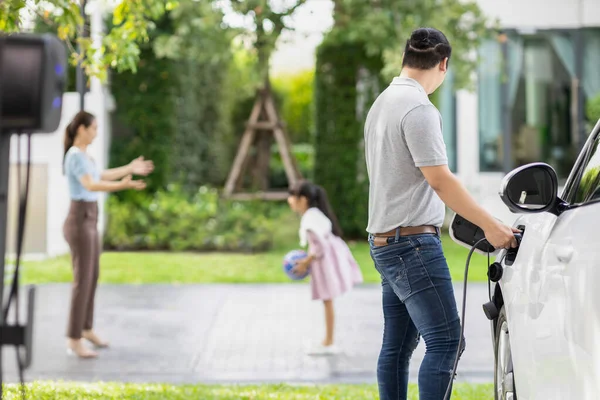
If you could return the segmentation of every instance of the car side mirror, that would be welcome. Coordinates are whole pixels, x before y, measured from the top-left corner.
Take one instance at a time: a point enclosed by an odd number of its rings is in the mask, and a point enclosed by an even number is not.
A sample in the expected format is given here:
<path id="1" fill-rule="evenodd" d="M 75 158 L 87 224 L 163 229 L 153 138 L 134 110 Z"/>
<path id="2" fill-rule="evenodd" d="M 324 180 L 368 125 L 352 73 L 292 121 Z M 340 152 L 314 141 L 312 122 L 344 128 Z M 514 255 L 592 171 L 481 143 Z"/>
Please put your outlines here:
<path id="1" fill-rule="evenodd" d="M 556 173 L 550 165 L 543 163 L 532 163 L 516 169 L 506 175 L 502 182 L 500 196 L 505 205 L 514 213 L 533 213 L 550 212 L 554 214 L 558 214 L 561 201 L 558 197 L 558 181 Z"/>

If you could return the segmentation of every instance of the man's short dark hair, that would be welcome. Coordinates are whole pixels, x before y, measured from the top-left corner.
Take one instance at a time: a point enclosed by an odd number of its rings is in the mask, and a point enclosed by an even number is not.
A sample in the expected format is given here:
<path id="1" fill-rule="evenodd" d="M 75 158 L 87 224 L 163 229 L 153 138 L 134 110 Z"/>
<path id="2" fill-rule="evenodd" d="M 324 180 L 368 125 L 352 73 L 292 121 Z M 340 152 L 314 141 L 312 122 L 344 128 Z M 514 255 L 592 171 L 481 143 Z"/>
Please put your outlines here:
<path id="1" fill-rule="evenodd" d="M 433 28 L 419 28 L 412 32 L 411 36 L 407 41 L 402 65 L 411 68 L 423 70 L 427 70 L 433 68 L 446 58 L 450 58 L 451 52 L 451 47 L 447 38 L 441 31 Z"/>

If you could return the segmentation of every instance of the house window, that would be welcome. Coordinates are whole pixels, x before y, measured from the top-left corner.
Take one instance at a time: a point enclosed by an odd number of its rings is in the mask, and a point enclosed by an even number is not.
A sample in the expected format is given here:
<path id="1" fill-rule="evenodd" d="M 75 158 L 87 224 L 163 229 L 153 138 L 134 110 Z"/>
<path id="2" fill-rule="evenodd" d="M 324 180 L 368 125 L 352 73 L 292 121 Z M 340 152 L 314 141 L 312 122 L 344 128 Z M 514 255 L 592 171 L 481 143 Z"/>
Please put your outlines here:
<path id="1" fill-rule="evenodd" d="M 503 42 L 496 40 L 486 40 L 479 49 L 478 82 L 480 160 L 480 171 L 486 172 L 491 171 L 505 172 L 509 169 L 533 162 L 543 161 L 553 166 L 561 178 L 568 176 L 580 148 L 579 116 L 573 112 L 577 103 L 577 66 L 575 46 L 575 31 L 561 31 L 547 30 L 525 35 L 513 32 L 506 35 Z M 600 60 L 600 30 L 584 30 L 585 56 L 583 62 L 583 72 L 582 87 L 584 99 L 589 99 L 595 93 L 600 93 L 600 70 L 592 66 L 594 58 Z M 505 148 L 510 154 L 504 154 Z"/>
<path id="2" fill-rule="evenodd" d="M 454 78 L 453 69 L 449 68 L 445 80 L 439 90 L 437 101 L 443 124 L 442 127 L 443 135 L 446 146 L 448 159 L 448 167 L 454 172 L 456 172 L 457 151 L 456 136 L 456 99 L 454 85 Z"/>
<path id="3" fill-rule="evenodd" d="M 484 40 L 479 50 L 478 77 L 477 92 L 478 96 L 479 128 L 479 152 L 480 172 L 502 171 L 502 91 L 501 80 L 502 54 L 500 43 L 496 40 Z"/>

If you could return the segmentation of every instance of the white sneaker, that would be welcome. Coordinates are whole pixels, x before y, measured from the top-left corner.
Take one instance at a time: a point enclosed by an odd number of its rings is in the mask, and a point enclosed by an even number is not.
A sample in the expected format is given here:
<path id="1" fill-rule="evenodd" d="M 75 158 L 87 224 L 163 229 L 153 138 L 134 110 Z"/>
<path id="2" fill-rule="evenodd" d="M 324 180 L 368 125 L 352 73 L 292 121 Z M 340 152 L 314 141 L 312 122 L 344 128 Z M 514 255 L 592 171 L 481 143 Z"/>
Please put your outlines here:
<path id="1" fill-rule="evenodd" d="M 322 356 L 335 355 L 340 353 L 340 352 L 339 348 L 335 345 L 325 346 L 323 344 L 319 343 L 319 344 L 315 345 L 307 351 L 307 354 L 313 356 Z"/>

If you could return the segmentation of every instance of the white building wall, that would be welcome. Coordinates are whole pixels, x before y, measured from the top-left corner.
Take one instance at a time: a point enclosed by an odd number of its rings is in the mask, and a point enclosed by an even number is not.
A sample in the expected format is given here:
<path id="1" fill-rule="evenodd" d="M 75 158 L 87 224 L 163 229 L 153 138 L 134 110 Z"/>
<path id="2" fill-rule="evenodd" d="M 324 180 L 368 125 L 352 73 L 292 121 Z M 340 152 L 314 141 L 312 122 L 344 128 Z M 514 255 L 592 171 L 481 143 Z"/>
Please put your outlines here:
<path id="1" fill-rule="evenodd" d="M 485 15 L 491 18 L 497 18 L 501 26 L 507 28 L 536 28 L 540 29 L 557 28 L 570 28 L 600 26 L 600 1 L 595 0 L 476 0 Z"/>

